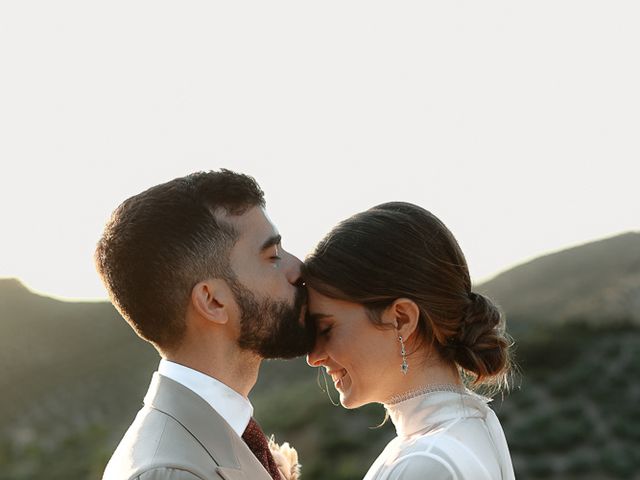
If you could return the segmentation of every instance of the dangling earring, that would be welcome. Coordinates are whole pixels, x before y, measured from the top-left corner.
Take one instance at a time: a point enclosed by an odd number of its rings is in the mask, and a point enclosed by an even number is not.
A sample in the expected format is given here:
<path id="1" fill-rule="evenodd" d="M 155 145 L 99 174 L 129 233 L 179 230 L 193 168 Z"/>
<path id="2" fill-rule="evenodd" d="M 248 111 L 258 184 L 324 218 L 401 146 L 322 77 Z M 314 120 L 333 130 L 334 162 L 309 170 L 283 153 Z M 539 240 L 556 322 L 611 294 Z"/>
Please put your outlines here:
<path id="1" fill-rule="evenodd" d="M 402 336 L 399 335 L 398 337 L 399 343 L 400 341 L 401 349 L 402 361 L 401 370 L 404 375 L 406 375 L 408 370 L 408 365 L 407 361 L 406 354 L 405 346 L 403 341 Z"/>

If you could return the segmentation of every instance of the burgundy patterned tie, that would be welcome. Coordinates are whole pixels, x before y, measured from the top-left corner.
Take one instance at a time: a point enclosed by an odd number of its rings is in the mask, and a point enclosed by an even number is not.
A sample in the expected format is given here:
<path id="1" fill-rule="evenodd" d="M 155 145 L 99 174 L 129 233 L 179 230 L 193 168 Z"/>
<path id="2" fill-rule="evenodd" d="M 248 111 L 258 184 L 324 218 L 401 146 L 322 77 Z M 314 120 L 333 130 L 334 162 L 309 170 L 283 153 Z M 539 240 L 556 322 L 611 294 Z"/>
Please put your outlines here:
<path id="1" fill-rule="evenodd" d="M 270 450 L 269 450 L 267 438 L 258 424 L 252 417 L 242 436 L 242 438 L 250 449 L 274 480 L 282 480 L 282 479 Z"/>

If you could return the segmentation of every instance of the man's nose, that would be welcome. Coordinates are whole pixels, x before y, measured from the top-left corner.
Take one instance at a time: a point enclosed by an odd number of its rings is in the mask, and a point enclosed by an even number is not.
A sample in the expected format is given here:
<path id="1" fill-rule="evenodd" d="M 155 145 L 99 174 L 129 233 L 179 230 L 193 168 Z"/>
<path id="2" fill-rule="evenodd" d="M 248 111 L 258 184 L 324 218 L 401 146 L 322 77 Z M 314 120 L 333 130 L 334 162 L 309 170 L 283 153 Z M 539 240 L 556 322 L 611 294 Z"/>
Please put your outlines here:
<path id="1" fill-rule="evenodd" d="M 292 284 L 297 285 L 301 277 L 301 271 L 302 263 L 295 255 L 289 254 L 290 259 L 289 262 L 290 264 L 286 274 L 288 282 Z"/>

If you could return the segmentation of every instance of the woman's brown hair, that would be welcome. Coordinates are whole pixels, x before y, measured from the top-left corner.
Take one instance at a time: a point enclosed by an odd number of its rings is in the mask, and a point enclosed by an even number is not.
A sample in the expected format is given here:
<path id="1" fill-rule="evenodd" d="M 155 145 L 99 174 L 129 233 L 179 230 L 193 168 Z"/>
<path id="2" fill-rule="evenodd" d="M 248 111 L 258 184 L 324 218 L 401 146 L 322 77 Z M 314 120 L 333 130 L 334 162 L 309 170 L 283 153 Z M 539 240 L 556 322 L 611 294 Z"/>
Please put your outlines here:
<path id="1" fill-rule="evenodd" d="M 416 205 L 400 201 L 382 204 L 348 218 L 336 226 L 318 245 L 315 250 L 305 261 L 304 278 L 307 285 L 329 297 L 361 304 L 366 307 L 372 322 L 380 324 L 380 313 L 398 298 L 409 298 L 419 306 L 420 313 L 417 331 L 420 340 L 431 342 L 444 360 L 455 362 L 465 375 L 471 375 L 474 384 L 503 384 L 510 366 L 509 355 L 510 341 L 504 330 L 505 318 L 490 298 L 471 291 L 471 282 L 465 257 L 451 232 L 435 215 Z"/>

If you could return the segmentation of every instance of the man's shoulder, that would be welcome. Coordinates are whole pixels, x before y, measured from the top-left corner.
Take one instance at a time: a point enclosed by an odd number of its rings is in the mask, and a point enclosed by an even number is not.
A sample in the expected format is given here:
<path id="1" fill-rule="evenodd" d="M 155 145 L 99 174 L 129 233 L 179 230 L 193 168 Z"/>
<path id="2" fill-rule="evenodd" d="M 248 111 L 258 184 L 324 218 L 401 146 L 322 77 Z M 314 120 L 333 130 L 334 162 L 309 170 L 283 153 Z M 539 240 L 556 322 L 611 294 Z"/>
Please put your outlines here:
<path id="1" fill-rule="evenodd" d="M 200 476 L 192 472 L 179 467 L 161 466 L 157 466 L 155 467 L 150 467 L 132 477 L 128 477 L 127 480 L 208 480 L 208 478 Z M 218 480 L 223 477 L 217 477 Z"/>
<path id="2" fill-rule="evenodd" d="M 173 380 L 154 374 L 142 408 L 122 439 L 107 466 L 103 480 L 143 480 L 192 478 L 184 475 L 192 474 L 194 478 L 235 480 L 244 479 L 269 479 L 268 474 L 240 437 L 216 411 L 200 396 Z"/>
<path id="3" fill-rule="evenodd" d="M 125 480 L 130 479 L 151 480 L 168 478 L 175 479 L 210 478 L 206 472 L 215 471 L 216 464 L 202 444 L 182 425 L 170 415 L 146 406 L 141 409 L 123 437 L 110 460 L 105 471 L 103 480 Z M 225 435 L 221 430 L 220 435 Z"/>

